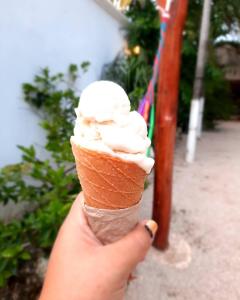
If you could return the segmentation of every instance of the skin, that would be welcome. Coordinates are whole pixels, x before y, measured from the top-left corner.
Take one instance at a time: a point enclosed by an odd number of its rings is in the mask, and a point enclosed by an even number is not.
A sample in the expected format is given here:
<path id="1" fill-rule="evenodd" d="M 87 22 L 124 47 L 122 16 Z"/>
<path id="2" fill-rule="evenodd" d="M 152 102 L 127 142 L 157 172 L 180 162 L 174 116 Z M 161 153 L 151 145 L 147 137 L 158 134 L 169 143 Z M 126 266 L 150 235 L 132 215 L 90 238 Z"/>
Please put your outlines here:
<path id="1" fill-rule="evenodd" d="M 144 225 L 146 221 L 139 223 L 134 230 L 122 239 L 112 244 L 104 246 L 97 240 L 87 223 L 81 207 L 81 200 L 82 194 L 80 194 L 73 204 L 69 213 L 60 229 L 51 254 L 43 287 L 39 300 L 102 300 L 108 300 L 123 299 L 125 287 L 131 272 L 135 269 L 136 265 L 144 259 L 147 252 L 151 246 L 152 240 Z"/>

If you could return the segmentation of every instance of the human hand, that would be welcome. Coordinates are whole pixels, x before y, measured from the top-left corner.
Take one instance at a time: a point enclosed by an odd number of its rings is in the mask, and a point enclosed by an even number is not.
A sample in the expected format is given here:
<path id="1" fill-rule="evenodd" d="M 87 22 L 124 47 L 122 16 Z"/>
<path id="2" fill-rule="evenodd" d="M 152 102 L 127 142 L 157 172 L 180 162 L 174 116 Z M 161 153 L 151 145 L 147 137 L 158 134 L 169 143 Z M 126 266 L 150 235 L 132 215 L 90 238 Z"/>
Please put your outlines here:
<path id="1" fill-rule="evenodd" d="M 43 288 L 39 300 L 114 300 L 123 299 L 125 287 L 129 276 L 139 262 L 143 260 L 150 247 L 153 236 L 157 229 L 157 224 L 153 221 L 144 221 L 140 223 L 126 236 L 115 243 L 103 246 L 97 239 L 89 227 L 81 205 L 82 192 L 74 202 L 70 211 L 58 233 L 50 258 Z"/>

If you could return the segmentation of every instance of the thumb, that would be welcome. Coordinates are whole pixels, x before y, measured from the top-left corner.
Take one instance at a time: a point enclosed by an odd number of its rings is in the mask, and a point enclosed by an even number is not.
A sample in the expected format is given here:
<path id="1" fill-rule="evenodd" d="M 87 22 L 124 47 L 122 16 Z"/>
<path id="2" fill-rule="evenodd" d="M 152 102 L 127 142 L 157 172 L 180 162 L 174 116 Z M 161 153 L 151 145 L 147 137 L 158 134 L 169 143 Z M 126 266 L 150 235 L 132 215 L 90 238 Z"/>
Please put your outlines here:
<path id="1" fill-rule="evenodd" d="M 134 269 L 136 265 L 144 259 L 152 243 L 153 239 L 158 227 L 157 223 L 152 220 L 147 221 L 143 221 L 136 226 L 130 233 L 120 240 L 108 246 L 111 253 L 109 253 L 114 261 L 114 263 L 118 269 L 120 272 L 120 270 L 124 273 L 128 274 Z"/>

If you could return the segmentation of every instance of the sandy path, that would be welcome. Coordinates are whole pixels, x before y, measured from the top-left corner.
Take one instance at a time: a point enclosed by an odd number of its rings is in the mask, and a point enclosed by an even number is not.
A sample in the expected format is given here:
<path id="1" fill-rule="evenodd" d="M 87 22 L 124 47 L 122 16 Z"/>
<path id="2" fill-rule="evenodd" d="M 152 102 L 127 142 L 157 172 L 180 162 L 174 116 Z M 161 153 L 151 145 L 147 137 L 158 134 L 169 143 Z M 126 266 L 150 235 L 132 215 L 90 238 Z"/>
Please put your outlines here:
<path id="1" fill-rule="evenodd" d="M 234 300 L 240 299 L 240 122 L 224 122 L 219 124 L 218 130 L 204 133 L 202 138 L 198 145 L 197 161 L 193 165 L 188 165 L 184 162 L 185 138 L 178 143 L 176 152 L 174 177 L 173 200 L 172 233 L 182 237 L 191 246 L 192 260 L 186 269 L 178 269 L 172 266 L 162 264 L 158 253 L 155 249 L 151 250 L 146 260 L 138 269 L 138 279 L 130 284 L 126 300 L 170 300 L 174 299 L 181 300 L 206 300 L 210 299 L 223 300 Z M 142 213 L 142 217 L 147 218 L 151 217 L 151 205 L 152 185 L 145 191 Z"/>

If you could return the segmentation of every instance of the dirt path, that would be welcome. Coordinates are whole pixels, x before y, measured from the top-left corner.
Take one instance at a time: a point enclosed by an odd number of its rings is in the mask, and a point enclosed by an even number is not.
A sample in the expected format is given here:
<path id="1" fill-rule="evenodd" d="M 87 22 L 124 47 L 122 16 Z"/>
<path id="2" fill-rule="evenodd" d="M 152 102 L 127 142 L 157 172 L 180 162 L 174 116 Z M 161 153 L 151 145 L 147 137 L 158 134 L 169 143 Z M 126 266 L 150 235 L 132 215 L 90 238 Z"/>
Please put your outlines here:
<path id="1" fill-rule="evenodd" d="M 185 268 L 179 268 L 161 263 L 161 258 L 155 249 L 151 250 L 145 262 L 141 264 L 137 271 L 138 279 L 130 284 L 126 300 L 170 300 L 174 299 L 181 300 L 236 300 L 240 299 L 240 122 L 224 122 L 219 124 L 218 130 L 211 132 L 205 132 L 198 146 L 197 160 L 194 164 L 188 165 L 184 162 L 185 138 L 178 143 L 176 152 L 173 193 L 174 197 L 173 202 L 172 233 L 183 238 L 189 244 L 191 251 L 191 263 Z M 151 205 L 152 185 L 145 191 L 142 213 L 142 217 L 147 218 L 151 217 Z"/>

